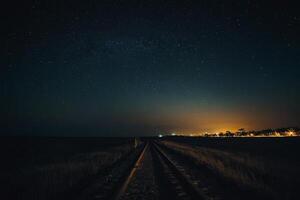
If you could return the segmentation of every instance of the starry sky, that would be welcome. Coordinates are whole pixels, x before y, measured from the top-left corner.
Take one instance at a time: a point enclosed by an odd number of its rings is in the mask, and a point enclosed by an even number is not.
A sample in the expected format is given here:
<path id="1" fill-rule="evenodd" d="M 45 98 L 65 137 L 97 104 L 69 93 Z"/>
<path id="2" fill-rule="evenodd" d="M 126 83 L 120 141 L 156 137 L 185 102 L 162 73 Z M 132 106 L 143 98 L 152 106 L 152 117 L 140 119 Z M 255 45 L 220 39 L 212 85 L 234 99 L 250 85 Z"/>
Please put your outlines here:
<path id="1" fill-rule="evenodd" d="M 300 126 L 300 78 L 300 17 L 297 5 L 290 1 L 281 2 L 252 0 L 242 1 L 230 0 L 226 1 L 216 0 L 183 1 L 117 0 L 85 1 L 31 0 L 22 2 L 12 2 L 4 8 L 2 19 L 4 30 L 1 44 L 0 105 L 1 135 L 105 136 L 120 136 L 153 135 L 168 132 L 185 133 L 216 132 L 244 128 L 248 130 L 294 126 Z"/>

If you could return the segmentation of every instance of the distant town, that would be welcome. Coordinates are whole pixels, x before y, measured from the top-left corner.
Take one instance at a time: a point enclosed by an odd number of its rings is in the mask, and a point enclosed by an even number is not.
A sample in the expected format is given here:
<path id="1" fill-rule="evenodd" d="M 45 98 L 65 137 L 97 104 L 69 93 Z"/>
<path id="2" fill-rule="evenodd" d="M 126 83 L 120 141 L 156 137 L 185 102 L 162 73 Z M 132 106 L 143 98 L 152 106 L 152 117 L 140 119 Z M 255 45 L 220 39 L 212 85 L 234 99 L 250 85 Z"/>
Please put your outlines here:
<path id="1" fill-rule="evenodd" d="M 224 132 L 211 133 L 207 132 L 202 133 L 184 134 L 177 133 L 165 134 L 161 134 L 157 135 L 160 137 L 169 136 L 180 136 L 199 137 L 295 137 L 300 136 L 300 128 L 296 127 L 291 127 L 287 128 L 269 129 L 268 129 L 257 131 L 247 131 L 246 129 L 242 128 L 239 129 L 235 132 L 228 131 Z"/>

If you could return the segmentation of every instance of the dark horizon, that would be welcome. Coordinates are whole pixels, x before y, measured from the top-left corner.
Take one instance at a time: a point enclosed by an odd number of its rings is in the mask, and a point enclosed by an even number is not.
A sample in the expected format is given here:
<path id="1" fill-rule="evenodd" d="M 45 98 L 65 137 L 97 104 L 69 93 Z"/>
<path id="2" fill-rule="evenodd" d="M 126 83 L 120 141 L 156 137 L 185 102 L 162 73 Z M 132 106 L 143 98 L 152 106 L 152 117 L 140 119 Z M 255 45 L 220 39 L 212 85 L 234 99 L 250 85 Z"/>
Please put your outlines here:
<path id="1" fill-rule="evenodd" d="M 300 84 L 299 80 L 300 74 L 300 17 L 297 5 L 291 1 L 267 3 L 256 0 L 243 2 L 229 1 L 224 2 L 198 1 L 104 1 L 99 2 L 93 1 L 65 1 L 28 1 L 4 6 L 4 24 L 5 30 L 3 40 L 2 66 L 0 77 L 1 110 L 0 115 L 0 135 L 75 136 L 151 136 L 163 132 L 189 133 L 231 131 L 241 128 L 248 130 L 260 130 L 269 128 L 292 127 L 300 127 Z"/>

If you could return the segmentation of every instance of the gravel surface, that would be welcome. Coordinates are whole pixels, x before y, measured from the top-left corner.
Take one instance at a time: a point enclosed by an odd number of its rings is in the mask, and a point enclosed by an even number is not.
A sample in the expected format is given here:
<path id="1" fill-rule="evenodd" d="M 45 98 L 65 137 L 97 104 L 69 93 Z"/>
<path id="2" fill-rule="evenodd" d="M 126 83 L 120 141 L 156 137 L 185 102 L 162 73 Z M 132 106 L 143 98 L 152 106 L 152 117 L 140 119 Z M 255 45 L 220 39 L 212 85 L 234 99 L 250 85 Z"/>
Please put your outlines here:
<path id="1" fill-rule="evenodd" d="M 142 200 L 140 199 L 147 200 L 155 200 L 159 199 L 158 194 L 158 189 L 156 183 L 155 184 L 152 156 L 149 148 L 148 148 L 145 153 L 142 161 L 135 173 L 134 176 L 129 184 L 127 189 L 125 193 L 121 198 L 123 200 Z"/>
<path id="2" fill-rule="evenodd" d="M 73 199 L 87 200 L 96 199 L 98 200 L 103 199 L 111 199 L 113 194 L 112 193 L 118 185 L 121 182 L 124 175 L 132 166 L 135 162 L 142 149 L 141 147 L 140 147 L 118 162 L 116 162 L 113 167 L 107 170 L 109 171 L 101 171 L 91 182 L 86 188 L 78 193 L 74 196 L 73 195 Z"/>

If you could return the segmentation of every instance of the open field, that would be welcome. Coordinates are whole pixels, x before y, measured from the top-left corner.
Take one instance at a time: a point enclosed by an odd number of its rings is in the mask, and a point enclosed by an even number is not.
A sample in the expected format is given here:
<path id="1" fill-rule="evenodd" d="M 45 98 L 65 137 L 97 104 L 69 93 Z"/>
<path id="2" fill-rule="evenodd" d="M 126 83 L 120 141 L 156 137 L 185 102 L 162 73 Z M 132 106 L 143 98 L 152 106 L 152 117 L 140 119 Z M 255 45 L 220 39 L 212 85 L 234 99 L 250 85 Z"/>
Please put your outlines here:
<path id="1" fill-rule="evenodd" d="M 300 149 L 300 137 L 292 138 L 198 138 L 176 137 L 164 138 L 162 143 L 169 148 L 184 156 L 189 158 L 196 163 L 202 166 L 206 166 L 210 171 L 240 187 L 245 190 L 250 188 L 259 193 L 265 193 L 275 198 L 284 199 L 296 199 L 297 197 L 300 174 L 300 159 L 299 155 Z"/>
<path id="2" fill-rule="evenodd" d="M 111 166 L 120 159 L 128 154 L 130 154 L 134 147 L 133 140 L 129 138 L 2 138 L 1 143 L 1 156 L 2 160 L 0 168 L 1 185 L 2 193 L 9 199 L 58 199 L 63 197 L 67 191 L 82 184 L 91 177 L 96 175 L 104 169 Z"/>
<path id="3" fill-rule="evenodd" d="M 89 199 L 154 199 L 158 200 L 167 198 L 178 199 L 274 199 L 298 199 L 300 179 L 300 160 L 298 155 L 300 148 L 300 138 L 203 138 L 181 137 L 165 137 L 161 138 L 142 138 L 136 147 L 134 138 L 1 138 L 1 156 L 2 160 L 0 176 L 1 180 L 1 195 L 7 199 L 50 199 L 70 199 L 74 200 Z"/>

